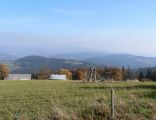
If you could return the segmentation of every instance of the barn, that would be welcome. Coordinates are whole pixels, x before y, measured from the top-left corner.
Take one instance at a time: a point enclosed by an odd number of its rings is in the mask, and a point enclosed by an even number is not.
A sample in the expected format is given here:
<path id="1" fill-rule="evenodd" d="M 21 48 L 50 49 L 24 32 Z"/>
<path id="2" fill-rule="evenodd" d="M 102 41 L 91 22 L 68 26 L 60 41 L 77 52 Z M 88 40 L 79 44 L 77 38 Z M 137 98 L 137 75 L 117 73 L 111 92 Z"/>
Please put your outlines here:
<path id="1" fill-rule="evenodd" d="M 66 75 L 63 75 L 51 74 L 50 78 L 48 79 L 53 80 L 67 80 L 67 79 Z"/>
<path id="2" fill-rule="evenodd" d="M 31 74 L 9 74 L 8 77 L 5 78 L 5 80 L 31 80 L 31 76 L 32 78 Z"/>

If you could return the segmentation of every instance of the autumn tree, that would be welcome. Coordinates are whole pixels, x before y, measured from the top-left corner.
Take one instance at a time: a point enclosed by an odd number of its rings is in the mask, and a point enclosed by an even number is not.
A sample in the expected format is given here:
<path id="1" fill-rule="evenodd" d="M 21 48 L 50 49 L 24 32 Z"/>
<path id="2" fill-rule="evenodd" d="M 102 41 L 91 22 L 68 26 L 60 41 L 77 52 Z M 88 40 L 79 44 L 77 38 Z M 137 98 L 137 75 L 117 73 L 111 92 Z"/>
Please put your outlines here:
<path id="1" fill-rule="evenodd" d="M 78 70 L 77 68 L 76 74 L 77 80 L 85 80 L 86 79 L 87 71 L 86 69 L 80 68 Z"/>
<path id="2" fill-rule="evenodd" d="M 98 69 L 97 71 L 100 76 L 104 76 L 102 77 L 106 80 L 122 80 L 123 79 L 122 70 L 119 69 L 114 67 L 106 67 L 103 69 Z"/>
<path id="3" fill-rule="evenodd" d="M 9 72 L 8 67 L 6 65 L 2 64 L 0 64 L 0 79 L 3 79 L 8 76 Z"/>
<path id="4" fill-rule="evenodd" d="M 68 80 L 72 80 L 72 72 L 71 72 L 67 69 L 61 69 L 60 71 L 59 69 L 59 74 L 64 75 L 66 75 Z"/>
<path id="5" fill-rule="evenodd" d="M 122 71 L 121 70 L 117 68 L 113 68 L 111 73 L 114 80 L 122 80 L 123 78 Z"/>
<path id="6" fill-rule="evenodd" d="M 37 79 L 44 80 L 49 79 L 51 74 L 52 74 L 52 72 L 49 68 L 45 67 L 44 67 L 40 69 L 37 75 Z"/>
<path id="7" fill-rule="evenodd" d="M 111 67 L 109 68 L 107 68 L 106 73 L 109 75 L 107 75 L 109 79 L 118 80 L 122 80 L 123 76 L 122 75 L 122 71 L 120 69 Z"/>

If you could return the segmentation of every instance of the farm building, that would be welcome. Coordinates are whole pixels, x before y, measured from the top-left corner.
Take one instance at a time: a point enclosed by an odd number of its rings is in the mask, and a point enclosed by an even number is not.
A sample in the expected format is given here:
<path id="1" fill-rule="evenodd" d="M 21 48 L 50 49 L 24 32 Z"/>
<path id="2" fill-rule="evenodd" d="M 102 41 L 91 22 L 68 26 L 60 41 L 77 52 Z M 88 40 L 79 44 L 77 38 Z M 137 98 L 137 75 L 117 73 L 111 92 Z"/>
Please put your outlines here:
<path id="1" fill-rule="evenodd" d="M 67 80 L 67 79 L 66 75 L 62 75 L 52 74 L 49 79 L 52 80 Z"/>
<path id="2" fill-rule="evenodd" d="M 31 80 L 31 74 L 9 74 L 9 76 L 4 79 L 6 80 Z"/>

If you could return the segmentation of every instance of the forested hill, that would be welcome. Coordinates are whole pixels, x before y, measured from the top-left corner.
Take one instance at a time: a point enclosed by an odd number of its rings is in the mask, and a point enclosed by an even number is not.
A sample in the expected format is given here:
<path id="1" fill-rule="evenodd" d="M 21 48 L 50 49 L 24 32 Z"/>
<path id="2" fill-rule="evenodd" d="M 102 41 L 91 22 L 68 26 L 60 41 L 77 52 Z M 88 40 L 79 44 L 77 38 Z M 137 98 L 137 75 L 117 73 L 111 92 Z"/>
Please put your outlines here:
<path id="1" fill-rule="evenodd" d="M 88 62 L 86 62 L 74 60 L 59 59 L 53 58 L 49 58 L 38 56 L 29 56 L 22 58 L 15 61 L 14 62 L 15 65 L 19 68 L 11 72 L 16 73 L 29 73 L 36 72 L 40 69 L 44 67 L 46 67 L 53 70 L 57 70 L 63 68 L 71 69 L 75 69 L 81 67 L 90 67 L 96 64 L 92 64 Z"/>

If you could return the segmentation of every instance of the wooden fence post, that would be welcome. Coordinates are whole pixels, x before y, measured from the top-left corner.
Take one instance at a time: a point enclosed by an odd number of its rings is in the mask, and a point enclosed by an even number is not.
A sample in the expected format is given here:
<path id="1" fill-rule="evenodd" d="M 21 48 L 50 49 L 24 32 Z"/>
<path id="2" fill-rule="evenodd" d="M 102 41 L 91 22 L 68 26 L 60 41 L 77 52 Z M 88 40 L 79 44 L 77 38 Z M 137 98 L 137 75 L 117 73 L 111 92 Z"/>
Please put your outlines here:
<path id="1" fill-rule="evenodd" d="M 114 89 L 111 89 L 111 114 L 113 119 L 115 116 L 115 107 L 114 109 L 115 101 L 115 94 Z"/>

